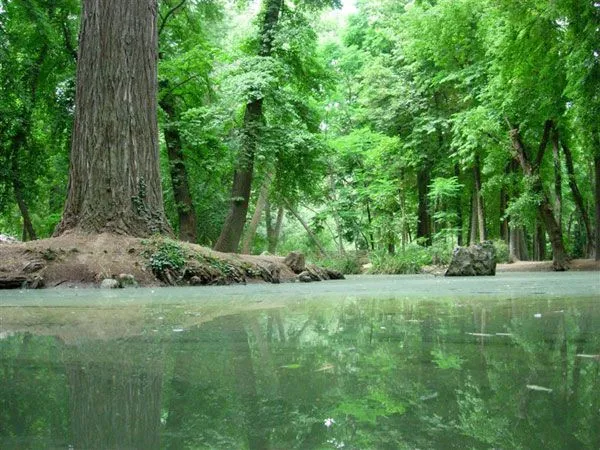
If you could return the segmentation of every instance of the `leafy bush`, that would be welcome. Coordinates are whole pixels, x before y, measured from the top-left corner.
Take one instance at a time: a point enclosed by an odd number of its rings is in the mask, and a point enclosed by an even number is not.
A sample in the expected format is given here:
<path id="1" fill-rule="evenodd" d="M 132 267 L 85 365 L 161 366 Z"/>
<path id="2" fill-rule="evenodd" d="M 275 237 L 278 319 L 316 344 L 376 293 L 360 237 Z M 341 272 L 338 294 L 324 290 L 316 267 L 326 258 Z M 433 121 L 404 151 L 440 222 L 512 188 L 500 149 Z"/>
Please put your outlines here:
<path id="1" fill-rule="evenodd" d="M 180 270 L 185 266 L 187 257 L 186 253 L 182 247 L 175 241 L 168 239 L 158 238 L 143 242 L 150 247 L 141 254 L 149 260 L 148 264 L 154 273 L 160 273 L 167 269 Z"/>
<path id="2" fill-rule="evenodd" d="M 372 267 L 368 273 L 381 274 L 415 274 L 419 273 L 424 265 L 431 264 L 432 258 L 430 249 L 424 248 L 416 245 L 407 247 L 405 251 L 392 255 L 388 253 L 380 252 L 375 252 L 371 254 L 371 259 Z"/>
<path id="3" fill-rule="evenodd" d="M 346 256 L 337 256 L 325 258 L 319 260 L 315 262 L 318 265 L 330 269 L 338 271 L 345 275 L 354 274 L 360 274 L 362 271 L 362 266 L 360 258 L 358 255 L 348 255 Z"/>
<path id="4" fill-rule="evenodd" d="M 499 239 L 492 242 L 494 246 L 496 255 L 496 263 L 507 263 L 510 261 L 509 252 L 509 248 L 505 241 Z"/>

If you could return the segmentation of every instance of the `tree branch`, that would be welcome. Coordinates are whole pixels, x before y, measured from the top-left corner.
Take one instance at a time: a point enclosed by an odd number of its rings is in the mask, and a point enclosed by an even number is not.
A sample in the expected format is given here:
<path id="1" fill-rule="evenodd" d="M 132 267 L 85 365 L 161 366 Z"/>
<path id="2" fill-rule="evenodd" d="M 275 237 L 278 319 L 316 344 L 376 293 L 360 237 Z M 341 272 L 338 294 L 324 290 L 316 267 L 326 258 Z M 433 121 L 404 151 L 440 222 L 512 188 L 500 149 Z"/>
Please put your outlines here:
<path id="1" fill-rule="evenodd" d="M 537 156 L 535 162 L 533 166 L 533 170 L 538 170 L 542 162 L 545 151 L 550 138 L 550 134 L 554 126 L 553 120 L 546 120 L 544 127 L 544 132 L 539 147 Z"/>
<path id="2" fill-rule="evenodd" d="M 168 20 L 172 14 L 173 14 L 180 8 L 185 4 L 186 0 L 181 0 L 181 2 L 179 3 L 170 10 L 167 13 L 164 18 L 163 18 L 158 31 L 158 36 L 160 36 Z"/>

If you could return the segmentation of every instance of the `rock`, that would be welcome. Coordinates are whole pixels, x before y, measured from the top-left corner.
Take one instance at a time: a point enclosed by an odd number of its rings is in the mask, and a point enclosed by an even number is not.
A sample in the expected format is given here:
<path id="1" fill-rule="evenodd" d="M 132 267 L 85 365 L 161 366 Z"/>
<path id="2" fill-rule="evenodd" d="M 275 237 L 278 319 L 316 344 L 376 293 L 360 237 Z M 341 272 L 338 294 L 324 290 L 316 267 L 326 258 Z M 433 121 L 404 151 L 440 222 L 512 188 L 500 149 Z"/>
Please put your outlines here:
<path id="1" fill-rule="evenodd" d="M 495 249 L 493 245 L 489 240 L 484 242 L 467 247 L 458 247 L 454 249 L 452 260 L 444 276 L 488 276 L 495 275 L 496 266 L 495 253 Z"/>
<path id="2" fill-rule="evenodd" d="M 299 274 L 306 270 L 306 264 L 305 257 L 303 253 L 294 251 L 289 253 L 284 260 L 284 264 L 288 266 L 295 274 Z"/>
<path id="3" fill-rule="evenodd" d="M 198 276 L 192 276 L 189 280 L 189 284 L 192 286 L 197 286 L 205 284 L 202 279 Z"/>
<path id="4" fill-rule="evenodd" d="M 133 275 L 125 273 L 121 273 L 117 278 L 117 279 L 119 283 L 120 287 L 124 288 L 129 287 L 135 287 L 139 286 Z"/>
<path id="5" fill-rule="evenodd" d="M 301 282 L 310 282 L 314 281 L 309 271 L 304 271 L 297 275 L 297 280 Z"/>
<path id="6" fill-rule="evenodd" d="M 340 272 L 336 270 L 330 269 L 325 269 L 329 277 L 329 279 L 334 280 L 341 280 L 345 279 L 344 275 Z"/>
<path id="7" fill-rule="evenodd" d="M 119 283 L 116 279 L 108 278 L 101 281 L 100 288 L 103 289 L 115 289 L 120 287 Z"/>
<path id="8" fill-rule="evenodd" d="M 19 241 L 15 238 L 11 236 L 3 234 L 0 234 L 0 244 L 7 244 L 18 243 Z"/>
<path id="9" fill-rule="evenodd" d="M 30 289 L 40 289 L 44 287 L 45 285 L 45 280 L 40 276 L 37 275 L 27 282 L 25 286 Z"/>

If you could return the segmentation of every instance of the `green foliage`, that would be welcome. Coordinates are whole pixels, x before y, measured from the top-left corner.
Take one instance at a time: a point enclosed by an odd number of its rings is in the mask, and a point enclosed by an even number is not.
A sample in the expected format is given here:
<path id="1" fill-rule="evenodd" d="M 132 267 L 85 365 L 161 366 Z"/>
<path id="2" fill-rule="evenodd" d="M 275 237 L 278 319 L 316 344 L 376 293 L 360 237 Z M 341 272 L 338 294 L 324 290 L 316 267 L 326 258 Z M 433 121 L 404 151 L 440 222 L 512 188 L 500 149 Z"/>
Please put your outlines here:
<path id="1" fill-rule="evenodd" d="M 386 252 L 373 252 L 370 256 L 372 267 L 368 272 L 379 274 L 415 274 L 420 273 L 423 266 L 431 263 L 431 256 L 429 251 L 422 247 L 416 245 L 412 245 L 405 250 L 393 255 Z"/>
<path id="2" fill-rule="evenodd" d="M 177 271 L 181 270 L 185 265 L 188 258 L 187 251 L 177 242 L 167 238 L 156 237 L 143 242 L 147 247 L 141 254 L 148 260 L 148 265 L 154 273 L 163 273 L 165 270 L 170 269 Z"/>
<path id="3" fill-rule="evenodd" d="M 430 352 L 437 367 L 444 370 L 449 369 L 461 369 L 462 364 L 464 362 L 460 356 L 454 354 L 450 354 L 444 351 L 440 348 L 436 348 Z"/>
<path id="4" fill-rule="evenodd" d="M 338 271 L 345 275 L 358 274 L 362 273 L 362 267 L 361 262 L 362 258 L 357 255 L 346 255 L 344 256 L 332 256 L 316 260 L 315 263 L 319 266 Z"/>

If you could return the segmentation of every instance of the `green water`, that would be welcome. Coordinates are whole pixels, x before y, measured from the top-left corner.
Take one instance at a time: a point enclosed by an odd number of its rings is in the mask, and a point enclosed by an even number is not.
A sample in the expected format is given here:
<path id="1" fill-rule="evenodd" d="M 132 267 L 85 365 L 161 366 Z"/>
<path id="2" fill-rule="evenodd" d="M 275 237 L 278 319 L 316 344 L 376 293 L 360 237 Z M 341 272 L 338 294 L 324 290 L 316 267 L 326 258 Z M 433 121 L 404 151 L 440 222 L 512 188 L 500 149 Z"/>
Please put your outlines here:
<path id="1" fill-rule="evenodd" d="M 448 279 L 436 277 L 353 277 L 346 281 L 309 284 L 261 285 L 193 289 L 65 290 L 38 292 L 0 292 L 0 449 L 453 449 L 600 449 L 600 274 L 594 273 L 538 274 L 503 274 L 490 278 Z"/>

